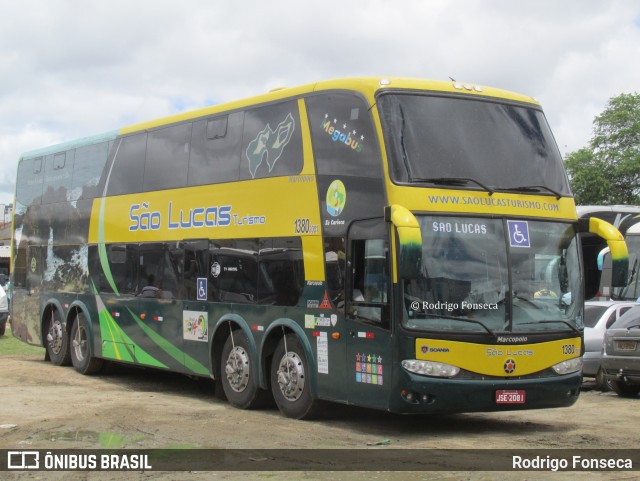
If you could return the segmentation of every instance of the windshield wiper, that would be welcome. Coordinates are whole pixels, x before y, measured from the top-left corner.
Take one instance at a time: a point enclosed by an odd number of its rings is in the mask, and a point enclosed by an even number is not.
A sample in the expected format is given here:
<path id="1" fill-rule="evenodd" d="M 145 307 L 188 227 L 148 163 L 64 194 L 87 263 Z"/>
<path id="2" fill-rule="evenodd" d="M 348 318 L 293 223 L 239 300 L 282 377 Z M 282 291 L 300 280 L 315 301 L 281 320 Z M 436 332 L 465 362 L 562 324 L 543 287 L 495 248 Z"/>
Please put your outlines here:
<path id="1" fill-rule="evenodd" d="M 539 192 L 545 190 L 555 195 L 557 201 L 563 196 L 560 193 L 546 186 L 536 185 L 531 186 L 522 186 L 507 188 L 501 188 L 500 190 L 512 191 L 521 192 Z"/>
<path id="2" fill-rule="evenodd" d="M 473 323 L 479 325 L 483 328 L 495 338 L 497 339 L 497 334 L 480 321 L 472 319 L 469 319 L 452 316 L 427 313 L 422 313 L 422 315 L 433 318 L 446 319 L 456 320 L 462 322 Z"/>
<path id="3" fill-rule="evenodd" d="M 562 323 L 566 325 L 577 334 L 581 336 L 581 332 L 574 326 L 570 323 L 566 321 L 562 320 L 545 320 L 547 321 L 541 320 L 543 321 L 539 321 L 524 323 L 518 323 L 518 325 L 524 325 L 541 324 Z"/>
<path id="4" fill-rule="evenodd" d="M 447 177 L 427 178 L 413 178 L 412 176 L 411 181 L 416 182 L 426 182 L 435 184 L 440 185 L 448 185 L 453 186 L 466 185 L 470 183 L 476 184 L 489 193 L 490 197 L 495 192 L 494 190 L 480 182 L 474 179 L 470 178 Z"/>

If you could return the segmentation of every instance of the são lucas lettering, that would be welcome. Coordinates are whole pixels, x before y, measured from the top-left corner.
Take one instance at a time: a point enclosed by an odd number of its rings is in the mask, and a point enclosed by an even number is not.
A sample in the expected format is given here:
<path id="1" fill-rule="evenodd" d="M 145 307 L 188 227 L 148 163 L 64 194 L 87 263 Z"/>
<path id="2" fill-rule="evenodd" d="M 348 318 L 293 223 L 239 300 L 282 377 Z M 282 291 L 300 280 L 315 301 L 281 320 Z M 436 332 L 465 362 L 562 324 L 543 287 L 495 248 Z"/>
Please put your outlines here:
<path id="1" fill-rule="evenodd" d="M 450 233 L 454 232 L 460 234 L 476 234 L 485 235 L 488 231 L 486 225 L 472 222 L 439 222 L 433 221 L 432 226 L 433 232 L 437 232 Z"/>
<path id="2" fill-rule="evenodd" d="M 244 215 L 233 213 L 231 205 L 198 207 L 186 209 L 174 209 L 172 201 L 168 203 L 166 216 L 167 222 L 165 227 L 171 230 L 182 229 L 224 227 L 232 225 L 242 226 L 247 225 L 259 225 L 266 224 L 266 216 Z M 150 210 L 150 204 L 146 202 L 131 204 L 129 211 L 130 224 L 129 231 L 135 231 L 158 230 L 163 228 L 163 221 L 165 217 L 160 210 Z"/>

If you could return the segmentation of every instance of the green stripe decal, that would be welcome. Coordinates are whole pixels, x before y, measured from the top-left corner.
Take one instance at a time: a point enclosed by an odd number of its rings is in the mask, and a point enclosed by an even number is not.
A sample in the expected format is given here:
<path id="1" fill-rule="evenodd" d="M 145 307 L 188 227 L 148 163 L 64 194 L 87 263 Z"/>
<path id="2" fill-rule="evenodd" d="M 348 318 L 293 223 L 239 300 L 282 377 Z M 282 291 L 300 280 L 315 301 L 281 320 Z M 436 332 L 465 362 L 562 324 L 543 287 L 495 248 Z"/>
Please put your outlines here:
<path id="1" fill-rule="evenodd" d="M 150 339 L 177 361 L 184 364 L 188 369 L 195 373 L 205 375 L 209 375 L 209 370 L 203 365 L 193 358 L 176 347 L 150 328 L 137 316 L 128 308 L 127 309 L 135 321 L 138 325 Z"/>
<path id="2" fill-rule="evenodd" d="M 98 226 L 98 252 L 101 266 L 105 275 L 106 279 L 113 291 L 118 296 L 120 296 L 119 292 L 116 286 L 109 266 L 107 253 L 106 251 L 104 225 L 104 215 L 106 200 L 104 197 L 100 199 L 100 214 Z"/>

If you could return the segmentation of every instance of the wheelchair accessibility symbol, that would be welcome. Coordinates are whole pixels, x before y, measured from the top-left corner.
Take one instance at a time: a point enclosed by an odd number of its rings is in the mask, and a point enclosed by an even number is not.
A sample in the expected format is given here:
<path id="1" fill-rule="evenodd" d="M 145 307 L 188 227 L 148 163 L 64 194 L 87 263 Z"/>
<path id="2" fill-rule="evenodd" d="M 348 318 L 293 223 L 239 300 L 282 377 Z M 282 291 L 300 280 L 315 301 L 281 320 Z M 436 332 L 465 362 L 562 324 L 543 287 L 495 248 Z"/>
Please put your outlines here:
<path id="1" fill-rule="evenodd" d="M 202 301 L 206 301 L 207 299 L 207 278 L 197 278 L 197 300 Z"/>
<path id="2" fill-rule="evenodd" d="M 509 234 L 510 240 L 510 245 L 513 247 L 524 247 L 529 248 L 530 246 L 528 223 L 527 221 L 507 221 L 508 225 Z"/>

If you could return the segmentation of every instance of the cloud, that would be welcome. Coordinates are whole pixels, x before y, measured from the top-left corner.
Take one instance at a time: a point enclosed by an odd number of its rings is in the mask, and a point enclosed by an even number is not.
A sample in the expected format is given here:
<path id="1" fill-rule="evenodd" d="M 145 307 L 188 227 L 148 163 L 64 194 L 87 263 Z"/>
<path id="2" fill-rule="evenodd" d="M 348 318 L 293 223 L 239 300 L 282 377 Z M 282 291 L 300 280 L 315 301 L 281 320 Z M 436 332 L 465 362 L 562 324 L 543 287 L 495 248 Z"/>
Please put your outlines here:
<path id="1" fill-rule="evenodd" d="M 503 0 L 470 1 L 410 0 L 394 3 L 377 0 L 359 0 L 334 4 L 314 4 L 303 9 L 293 0 L 222 2 L 195 0 L 187 2 L 128 1 L 86 2 L 75 0 L 49 2 L 29 1 L 0 3 L 3 26 L 0 33 L 0 152 L 3 171 L 0 177 L 0 203 L 11 201 L 17 160 L 22 151 L 116 129 L 122 126 L 202 106 L 259 94 L 275 87 L 300 85 L 322 79 L 361 75 L 406 76 L 467 81 L 521 92 L 540 99 L 563 153 L 584 146 L 591 135 L 591 123 L 610 97 L 636 89 L 640 67 L 633 59 L 640 58 L 640 7 L 633 2 L 557 0 L 515 2 Z"/>

